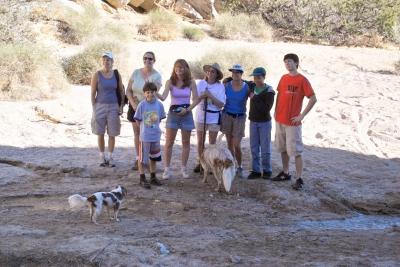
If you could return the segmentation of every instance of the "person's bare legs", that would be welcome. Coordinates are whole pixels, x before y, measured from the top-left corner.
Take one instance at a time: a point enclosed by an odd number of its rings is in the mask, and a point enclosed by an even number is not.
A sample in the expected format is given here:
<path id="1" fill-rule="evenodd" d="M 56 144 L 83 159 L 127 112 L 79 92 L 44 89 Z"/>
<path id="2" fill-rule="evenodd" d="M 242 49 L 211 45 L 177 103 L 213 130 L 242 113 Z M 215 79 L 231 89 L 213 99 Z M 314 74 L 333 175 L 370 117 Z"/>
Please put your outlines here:
<path id="1" fill-rule="evenodd" d="M 281 155 L 282 162 L 283 172 L 287 174 L 289 173 L 289 162 L 290 158 L 288 154 L 286 153 L 288 152 L 282 152 Z"/>
<path id="2" fill-rule="evenodd" d="M 191 131 L 183 130 L 181 130 L 182 142 L 182 155 L 181 160 L 182 164 L 182 168 L 186 168 L 190 153 L 190 143 Z"/>
<path id="3" fill-rule="evenodd" d="M 217 132 L 211 131 L 209 131 L 209 144 L 216 144 L 216 140 L 218 135 L 218 130 Z"/>
<path id="4" fill-rule="evenodd" d="M 134 142 L 136 154 L 136 158 L 138 158 L 139 152 L 139 144 L 140 140 L 139 142 L 140 129 L 139 124 L 138 126 L 136 122 L 132 122 L 132 126 L 134 134 Z"/>
<path id="5" fill-rule="evenodd" d="M 115 146 L 115 136 L 109 136 L 108 139 L 108 151 L 109 153 L 113 153 Z"/>
<path id="6" fill-rule="evenodd" d="M 105 149 L 105 144 L 104 135 L 98 135 L 98 147 L 100 152 L 104 153 Z"/>
<path id="7" fill-rule="evenodd" d="M 233 138 L 232 135 L 228 134 L 225 134 L 228 148 L 234 157 L 235 155 L 235 150 L 233 142 Z"/>
<path id="8" fill-rule="evenodd" d="M 149 167 L 149 169 L 150 173 L 155 173 L 156 171 L 156 161 L 150 160 Z"/>
<path id="9" fill-rule="evenodd" d="M 203 131 L 198 131 L 197 129 L 197 147 L 199 159 L 204 149 L 203 139 L 204 133 Z"/>
<path id="10" fill-rule="evenodd" d="M 302 177 L 303 166 L 303 162 L 302 157 L 301 155 L 297 155 L 295 158 L 296 174 L 296 178 L 298 178 Z"/>
<path id="11" fill-rule="evenodd" d="M 233 137 L 232 140 L 232 144 L 234 148 L 234 155 L 239 167 L 241 167 L 242 161 L 241 143 L 241 139 L 243 138 Z"/>
<path id="12" fill-rule="evenodd" d="M 172 154 L 172 149 L 176 136 L 178 130 L 176 129 L 166 128 L 166 138 L 165 145 L 164 149 L 165 149 L 164 153 L 165 161 L 165 167 L 170 167 L 170 163 Z"/>

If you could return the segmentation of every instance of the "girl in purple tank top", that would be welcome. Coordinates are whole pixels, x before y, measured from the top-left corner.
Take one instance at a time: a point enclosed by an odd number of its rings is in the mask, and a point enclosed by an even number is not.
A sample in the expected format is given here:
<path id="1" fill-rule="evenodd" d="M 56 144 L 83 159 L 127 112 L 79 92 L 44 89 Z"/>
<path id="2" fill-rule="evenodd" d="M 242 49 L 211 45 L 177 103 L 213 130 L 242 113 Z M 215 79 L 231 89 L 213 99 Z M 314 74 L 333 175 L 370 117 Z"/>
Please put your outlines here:
<path id="1" fill-rule="evenodd" d="M 197 101 L 197 89 L 194 80 L 192 79 L 190 69 L 188 63 L 183 59 L 178 59 L 174 64 L 173 70 L 170 79 L 166 82 L 163 94 L 157 94 L 158 98 L 163 101 L 167 98 L 169 93 L 171 93 L 171 105 L 167 116 L 166 127 L 166 140 L 164 153 L 165 163 L 165 170 L 162 178 L 167 179 L 171 176 L 170 165 L 171 161 L 172 149 L 178 129 L 180 129 L 182 138 L 181 173 L 184 178 L 189 178 L 186 167 L 190 152 L 190 140 L 191 132 L 195 127 L 193 117 L 191 110 L 195 107 L 190 104 Z"/>

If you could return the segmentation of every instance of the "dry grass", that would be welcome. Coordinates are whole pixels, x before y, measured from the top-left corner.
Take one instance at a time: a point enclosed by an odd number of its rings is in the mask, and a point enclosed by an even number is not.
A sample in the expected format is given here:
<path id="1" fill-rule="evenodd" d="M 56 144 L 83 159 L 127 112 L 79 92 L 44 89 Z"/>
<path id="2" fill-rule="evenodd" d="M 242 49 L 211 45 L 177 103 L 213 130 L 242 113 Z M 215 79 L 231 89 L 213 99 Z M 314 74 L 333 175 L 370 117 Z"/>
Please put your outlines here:
<path id="1" fill-rule="evenodd" d="M 195 41 L 201 41 L 203 38 L 204 40 L 205 35 L 204 31 L 202 29 L 195 27 L 186 27 L 183 29 L 183 33 L 184 37 L 190 40 Z"/>
<path id="2" fill-rule="evenodd" d="M 178 23 L 177 16 L 174 14 L 163 9 L 157 9 L 149 12 L 147 20 L 144 24 L 140 25 L 138 32 L 139 34 L 149 36 L 153 40 L 163 41 L 174 40 L 179 36 L 180 32 L 180 27 Z"/>
<path id="3" fill-rule="evenodd" d="M 221 67 L 225 78 L 231 75 L 228 69 L 232 67 L 232 65 L 237 63 L 242 65 L 245 69 L 245 73 L 243 75 L 244 80 L 252 78 L 249 76 L 254 68 L 261 66 L 267 68 L 267 65 L 265 61 L 261 60 L 262 57 L 254 50 L 244 49 L 240 49 L 239 48 L 230 50 L 224 49 L 218 49 L 203 55 L 201 59 L 190 63 L 191 70 L 193 75 L 196 79 L 201 79 L 204 77 L 204 73 L 201 67 L 206 64 L 211 64 L 217 62 Z"/>
<path id="4" fill-rule="evenodd" d="M 67 88 L 68 86 L 60 64 L 53 55 L 46 50 L 31 44 L 27 45 L 21 44 L 5 44 L 0 46 L 0 76 L 0 99 L 21 100 L 26 100 L 50 98 L 54 96 L 56 92 Z"/>
<path id="5" fill-rule="evenodd" d="M 400 75 L 400 60 L 396 62 L 395 65 L 395 70 L 398 75 Z"/>
<path id="6" fill-rule="evenodd" d="M 217 38 L 224 39 L 240 40 L 253 41 L 268 41 L 272 40 L 272 29 L 265 23 L 261 17 L 254 15 L 249 15 L 243 14 L 233 15 L 229 13 L 223 13 L 215 19 L 212 27 L 211 34 Z"/>
<path id="7" fill-rule="evenodd" d="M 101 56 L 102 52 L 107 51 L 113 51 L 114 54 L 118 54 L 121 50 L 121 45 L 117 42 L 96 42 L 86 47 L 82 52 L 75 55 L 65 60 L 63 66 L 68 79 L 71 83 L 76 84 L 81 84 L 86 85 L 90 84 L 91 78 L 93 74 L 97 69 L 101 68 Z"/>

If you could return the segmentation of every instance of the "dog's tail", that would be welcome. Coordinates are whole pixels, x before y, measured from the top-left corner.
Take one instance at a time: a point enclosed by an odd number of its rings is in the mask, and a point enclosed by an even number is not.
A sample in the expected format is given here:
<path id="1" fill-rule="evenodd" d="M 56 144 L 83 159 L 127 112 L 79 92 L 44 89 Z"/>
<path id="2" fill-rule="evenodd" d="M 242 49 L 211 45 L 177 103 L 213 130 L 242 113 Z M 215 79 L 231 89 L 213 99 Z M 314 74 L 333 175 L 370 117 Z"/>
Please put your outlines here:
<path id="1" fill-rule="evenodd" d="M 74 209 L 78 209 L 84 207 L 88 204 L 88 200 L 87 197 L 84 197 L 78 194 L 74 194 L 74 195 L 69 196 L 68 200 L 70 207 L 70 208 Z"/>

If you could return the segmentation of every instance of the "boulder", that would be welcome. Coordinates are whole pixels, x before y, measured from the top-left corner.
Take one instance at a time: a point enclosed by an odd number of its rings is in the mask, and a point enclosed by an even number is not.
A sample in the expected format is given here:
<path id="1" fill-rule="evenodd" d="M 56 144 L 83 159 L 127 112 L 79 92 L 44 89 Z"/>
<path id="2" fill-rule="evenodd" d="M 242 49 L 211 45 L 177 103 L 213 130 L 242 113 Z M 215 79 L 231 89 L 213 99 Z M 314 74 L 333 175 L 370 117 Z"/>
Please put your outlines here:
<path id="1" fill-rule="evenodd" d="M 137 8 L 141 8 L 146 11 L 148 11 L 156 7 L 155 1 L 153 0 L 129 0 L 129 5 L 130 5 Z"/>
<path id="2" fill-rule="evenodd" d="M 174 11 L 177 13 L 189 18 L 194 19 L 203 19 L 202 15 L 199 13 L 190 5 L 183 0 L 178 0 L 175 5 L 174 7 Z"/>
<path id="3" fill-rule="evenodd" d="M 106 0 L 106 2 L 115 8 L 122 8 L 126 6 L 130 1 L 131 0 Z"/>

